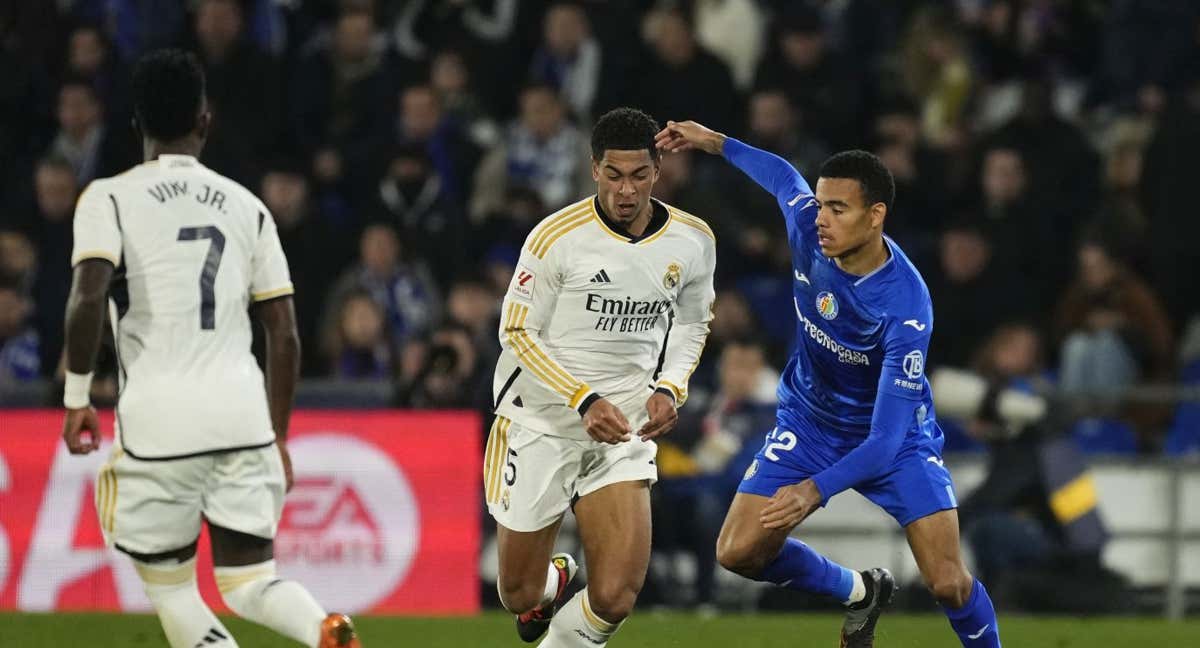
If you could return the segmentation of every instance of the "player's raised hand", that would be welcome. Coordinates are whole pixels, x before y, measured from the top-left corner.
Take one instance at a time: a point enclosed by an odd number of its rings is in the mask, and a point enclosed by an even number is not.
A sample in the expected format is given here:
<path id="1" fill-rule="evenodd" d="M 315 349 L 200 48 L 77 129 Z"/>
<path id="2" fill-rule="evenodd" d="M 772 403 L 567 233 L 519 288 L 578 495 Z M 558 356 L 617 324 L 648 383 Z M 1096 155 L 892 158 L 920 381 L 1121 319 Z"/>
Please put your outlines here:
<path id="1" fill-rule="evenodd" d="M 668 121 L 666 126 L 655 137 L 656 147 L 665 152 L 677 152 L 696 149 L 718 156 L 722 151 L 726 137 L 724 134 L 714 131 L 694 121 L 689 120 L 682 122 Z"/>
<path id="2" fill-rule="evenodd" d="M 654 392 L 646 403 L 646 409 L 650 420 L 639 430 L 638 434 L 642 441 L 648 441 L 668 433 L 673 429 L 679 419 L 675 403 L 671 397 L 661 392 Z"/>
<path id="3" fill-rule="evenodd" d="M 767 505 L 761 512 L 760 521 L 764 528 L 790 530 L 801 522 L 820 506 L 821 495 L 814 482 L 809 478 L 802 482 L 781 487 L 768 501 Z"/>
<path id="4" fill-rule="evenodd" d="M 593 403 L 587 410 L 583 418 L 586 431 L 594 440 L 611 444 L 617 444 L 631 439 L 631 428 L 623 413 L 606 399 L 600 398 Z"/>
<path id="5" fill-rule="evenodd" d="M 62 436 L 71 454 L 87 454 L 99 449 L 101 440 L 98 417 L 95 409 L 89 405 L 83 408 L 67 408 L 64 420 Z"/>

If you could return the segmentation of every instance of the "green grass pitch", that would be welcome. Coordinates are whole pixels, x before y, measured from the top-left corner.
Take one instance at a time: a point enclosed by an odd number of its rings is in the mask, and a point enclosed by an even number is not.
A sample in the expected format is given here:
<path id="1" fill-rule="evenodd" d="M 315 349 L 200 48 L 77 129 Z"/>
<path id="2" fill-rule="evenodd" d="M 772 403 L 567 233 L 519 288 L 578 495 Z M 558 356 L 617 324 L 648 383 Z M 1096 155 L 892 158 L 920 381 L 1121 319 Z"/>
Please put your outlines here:
<path id="1" fill-rule="evenodd" d="M 836 646 L 840 617 L 822 614 L 723 615 L 707 619 L 684 613 L 640 612 L 629 621 L 610 645 L 614 648 L 686 647 L 693 648 L 796 648 Z M 1002 638 L 1007 647 L 1034 648 L 1189 646 L 1200 645 L 1200 619 L 1175 624 L 1153 618 L 1054 618 L 1011 616 L 1001 618 Z M 0 646 L 28 648 L 83 646 L 90 648 L 166 646 L 156 618 L 148 615 L 0 613 Z M 420 648 L 509 647 L 522 646 L 513 629 L 512 618 L 495 612 L 476 617 L 435 619 L 417 618 L 360 617 L 357 621 L 365 648 Z M 942 616 L 885 615 L 880 623 L 876 645 L 882 648 L 922 647 L 953 648 L 960 646 Z M 243 648 L 291 647 L 296 645 L 246 622 L 228 618 L 224 620 Z"/>

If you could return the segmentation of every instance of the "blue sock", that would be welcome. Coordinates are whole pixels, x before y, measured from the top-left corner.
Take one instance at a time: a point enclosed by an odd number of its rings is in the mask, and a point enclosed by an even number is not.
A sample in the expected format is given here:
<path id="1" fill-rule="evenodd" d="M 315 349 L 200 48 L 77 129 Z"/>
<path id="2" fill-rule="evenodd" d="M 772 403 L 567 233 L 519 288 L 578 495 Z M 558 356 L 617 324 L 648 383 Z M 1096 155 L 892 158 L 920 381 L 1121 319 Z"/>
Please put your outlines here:
<path id="1" fill-rule="evenodd" d="M 816 552 L 805 544 L 793 538 L 788 538 L 779 555 L 758 575 L 757 580 L 769 582 L 791 589 L 822 594 L 833 597 L 841 603 L 849 599 L 854 583 L 854 572 L 833 562 Z"/>
<path id="2" fill-rule="evenodd" d="M 953 629 L 959 637 L 963 646 L 969 648 L 1001 648 L 998 630 L 998 624 L 993 604 L 986 590 L 980 581 L 976 579 L 967 602 L 960 609 L 943 608 Z"/>

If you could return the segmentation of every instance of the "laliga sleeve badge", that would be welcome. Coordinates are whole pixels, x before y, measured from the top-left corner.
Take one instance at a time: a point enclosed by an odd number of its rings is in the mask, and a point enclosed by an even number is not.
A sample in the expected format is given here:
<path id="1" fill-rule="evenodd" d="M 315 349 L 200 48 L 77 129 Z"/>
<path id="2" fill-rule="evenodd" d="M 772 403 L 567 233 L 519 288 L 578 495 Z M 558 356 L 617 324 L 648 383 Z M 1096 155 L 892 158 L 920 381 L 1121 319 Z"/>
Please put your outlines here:
<path id="1" fill-rule="evenodd" d="M 681 266 L 677 263 L 671 263 L 668 266 L 663 278 L 663 286 L 668 290 L 673 290 L 681 282 Z"/>
<path id="2" fill-rule="evenodd" d="M 533 271 L 522 265 L 518 265 L 513 278 L 511 286 L 511 291 L 514 295 L 528 299 L 532 299 L 536 279 Z"/>

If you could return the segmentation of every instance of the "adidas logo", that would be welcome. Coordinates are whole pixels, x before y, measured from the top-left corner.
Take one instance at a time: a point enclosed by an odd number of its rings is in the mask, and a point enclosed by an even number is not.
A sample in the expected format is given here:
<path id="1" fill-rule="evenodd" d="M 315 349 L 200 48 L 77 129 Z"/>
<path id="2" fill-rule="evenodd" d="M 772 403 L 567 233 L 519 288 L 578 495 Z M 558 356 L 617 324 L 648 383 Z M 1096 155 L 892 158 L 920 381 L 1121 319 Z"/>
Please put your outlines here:
<path id="1" fill-rule="evenodd" d="M 226 635 L 216 628 L 215 627 L 209 629 L 209 630 L 199 643 L 198 641 L 195 648 L 202 648 L 207 645 L 215 644 L 229 638 Z"/>
<path id="2" fill-rule="evenodd" d="M 592 283 L 611 283 L 611 280 L 605 269 L 601 269 L 590 281 Z"/>

